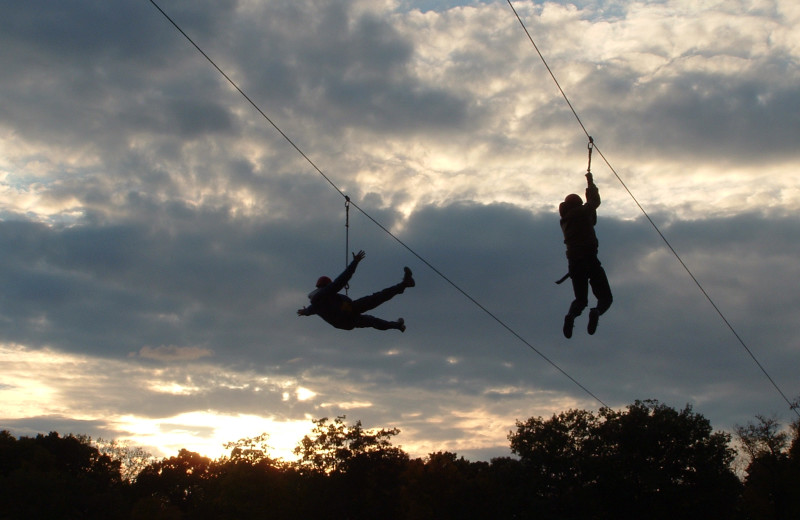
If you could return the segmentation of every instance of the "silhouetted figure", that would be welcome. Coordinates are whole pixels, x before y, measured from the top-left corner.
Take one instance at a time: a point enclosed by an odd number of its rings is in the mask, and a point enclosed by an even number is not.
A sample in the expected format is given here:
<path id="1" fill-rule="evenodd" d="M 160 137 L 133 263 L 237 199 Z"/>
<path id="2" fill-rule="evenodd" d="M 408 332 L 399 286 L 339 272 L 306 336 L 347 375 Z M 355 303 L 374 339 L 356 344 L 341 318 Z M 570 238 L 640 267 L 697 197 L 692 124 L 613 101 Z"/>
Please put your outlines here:
<path id="1" fill-rule="evenodd" d="M 571 337 L 575 319 L 588 306 L 588 289 L 590 285 L 597 300 L 597 306 L 590 310 L 587 330 L 589 334 L 594 334 L 598 325 L 599 317 L 611 306 L 613 299 L 606 274 L 598 258 L 598 241 L 594 230 L 597 220 L 597 209 L 601 202 L 598 187 L 594 184 L 591 172 L 587 174 L 586 204 L 577 194 L 569 194 L 559 206 L 560 224 L 563 232 L 569 268 L 568 276 L 571 278 L 575 297 L 564 320 L 563 332 L 567 339 Z"/>
<path id="2" fill-rule="evenodd" d="M 310 305 L 297 311 L 298 316 L 306 316 L 317 315 L 336 328 L 347 330 L 355 328 L 374 328 L 380 330 L 396 329 L 404 332 L 406 328 L 403 318 L 393 321 L 388 321 L 363 313 L 373 309 L 397 295 L 403 293 L 406 288 L 416 286 L 411 271 L 408 267 L 404 267 L 404 277 L 400 283 L 382 290 L 371 295 L 354 300 L 343 294 L 339 293 L 345 286 L 354 273 L 358 263 L 366 256 L 363 250 L 353 254 L 353 260 L 341 274 L 333 281 L 327 276 L 320 277 L 316 284 L 316 289 L 309 294 Z"/>

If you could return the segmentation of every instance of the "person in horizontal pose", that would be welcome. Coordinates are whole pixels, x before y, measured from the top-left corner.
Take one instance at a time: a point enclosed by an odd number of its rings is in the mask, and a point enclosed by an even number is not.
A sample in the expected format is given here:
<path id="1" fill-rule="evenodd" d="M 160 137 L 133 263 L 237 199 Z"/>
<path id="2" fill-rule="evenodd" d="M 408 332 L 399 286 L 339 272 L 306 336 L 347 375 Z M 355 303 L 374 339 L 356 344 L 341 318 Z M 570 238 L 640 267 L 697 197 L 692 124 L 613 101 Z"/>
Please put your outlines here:
<path id="1" fill-rule="evenodd" d="M 404 319 L 400 318 L 395 321 L 388 321 L 364 313 L 381 305 L 395 296 L 404 292 L 406 288 L 416 286 L 411 271 L 408 267 L 404 267 L 404 275 L 401 282 L 370 295 L 354 300 L 339 292 L 345 287 L 352 276 L 361 260 L 366 256 L 363 250 L 353 254 L 353 260 L 340 275 L 333 280 L 326 276 L 322 276 L 317 280 L 316 287 L 308 296 L 311 304 L 296 311 L 299 316 L 308 316 L 317 315 L 336 328 L 347 330 L 351 330 L 355 328 L 372 328 L 380 330 L 396 329 L 402 332 L 406 330 Z"/>

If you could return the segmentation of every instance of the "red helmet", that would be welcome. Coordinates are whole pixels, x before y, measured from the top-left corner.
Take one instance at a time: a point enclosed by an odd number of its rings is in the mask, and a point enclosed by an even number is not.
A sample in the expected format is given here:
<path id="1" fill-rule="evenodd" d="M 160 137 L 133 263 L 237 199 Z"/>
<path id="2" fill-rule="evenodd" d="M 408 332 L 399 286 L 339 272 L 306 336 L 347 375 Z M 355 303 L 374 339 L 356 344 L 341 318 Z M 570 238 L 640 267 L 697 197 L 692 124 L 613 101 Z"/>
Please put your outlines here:
<path id="1" fill-rule="evenodd" d="M 331 283 L 332 283 L 332 280 L 327 276 L 322 276 L 317 280 L 316 285 L 317 289 L 318 288 L 326 286 Z"/>

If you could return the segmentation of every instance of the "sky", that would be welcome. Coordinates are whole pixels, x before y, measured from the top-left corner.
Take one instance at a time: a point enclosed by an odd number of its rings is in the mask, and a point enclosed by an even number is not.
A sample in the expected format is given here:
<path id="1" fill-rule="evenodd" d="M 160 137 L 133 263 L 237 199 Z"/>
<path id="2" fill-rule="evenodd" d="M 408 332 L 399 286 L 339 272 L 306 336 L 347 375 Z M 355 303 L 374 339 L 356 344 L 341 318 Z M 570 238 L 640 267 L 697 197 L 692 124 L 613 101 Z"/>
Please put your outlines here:
<path id="1" fill-rule="evenodd" d="M 186 448 L 214 458 L 225 453 L 222 444 L 268 432 L 272 455 L 292 459 L 292 449 L 318 418 L 343 416 L 368 428 L 399 428 L 394 443 L 415 458 L 446 450 L 476 461 L 511 455 L 507 437 L 516 422 L 573 409 L 623 408 L 637 400 L 653 399 L 679 409 L 689 405 L 717 430 L 731 431 L 761 415 L 787 422 L 797 418 L 787 402 L 800 398 L 800 298 L 796 297 L 800 275 L 800 189 L 794 169 L 800 158 L 800 4 L 792 0 L 596 0 L 512 2 L 576 113 L 572 112 L 507 1 L 469 2 L 394 0 L 158 0 L 158 4 L 264 113 L 259 113 L 149 1 L 0 1 L 0 422 L 0 427 L 20 436 L 55 431 L 129 442 L 162 457 Z M 596 141 L 591 167 L 603 200 L 596 229 L 615 302 L 591 337 L 583 313 L 570 340 L 560 330 L 572 296 L 569 284 L 554 284 L 567 269 L 556 207 L 566 194 L 584 191 L 589 145 L 584 128 Z M 336 276 L 359 249 L 366 251 L 348 291 L 355 298 L 400 282 L 406 265 L 418 284 L 372 312 L 381 318 L 405 318 L 407 331 L 336 330 L 317 317 L 297 317 L 319 275 Z M 344 194 L 352 199 L 346 235 Z"/>

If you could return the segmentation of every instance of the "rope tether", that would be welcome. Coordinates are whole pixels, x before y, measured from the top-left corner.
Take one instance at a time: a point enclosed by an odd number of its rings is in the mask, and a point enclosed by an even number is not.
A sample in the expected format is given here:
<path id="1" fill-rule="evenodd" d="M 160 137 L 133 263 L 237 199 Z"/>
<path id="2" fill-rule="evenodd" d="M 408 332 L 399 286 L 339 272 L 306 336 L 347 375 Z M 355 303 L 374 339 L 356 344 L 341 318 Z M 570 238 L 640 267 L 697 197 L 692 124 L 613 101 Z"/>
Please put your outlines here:
<path id="1" fill-rule="evenodd" d="M 345 257 L 345 270 L 349 263 L 349 218 L 350 200 L 349 196 L 345 195 L 345 212 L 346 216 L 345 223 L 346 232 Z M 346 295 L 348 294 L 349 286 L 349 282 L 344 286 Z"/>

